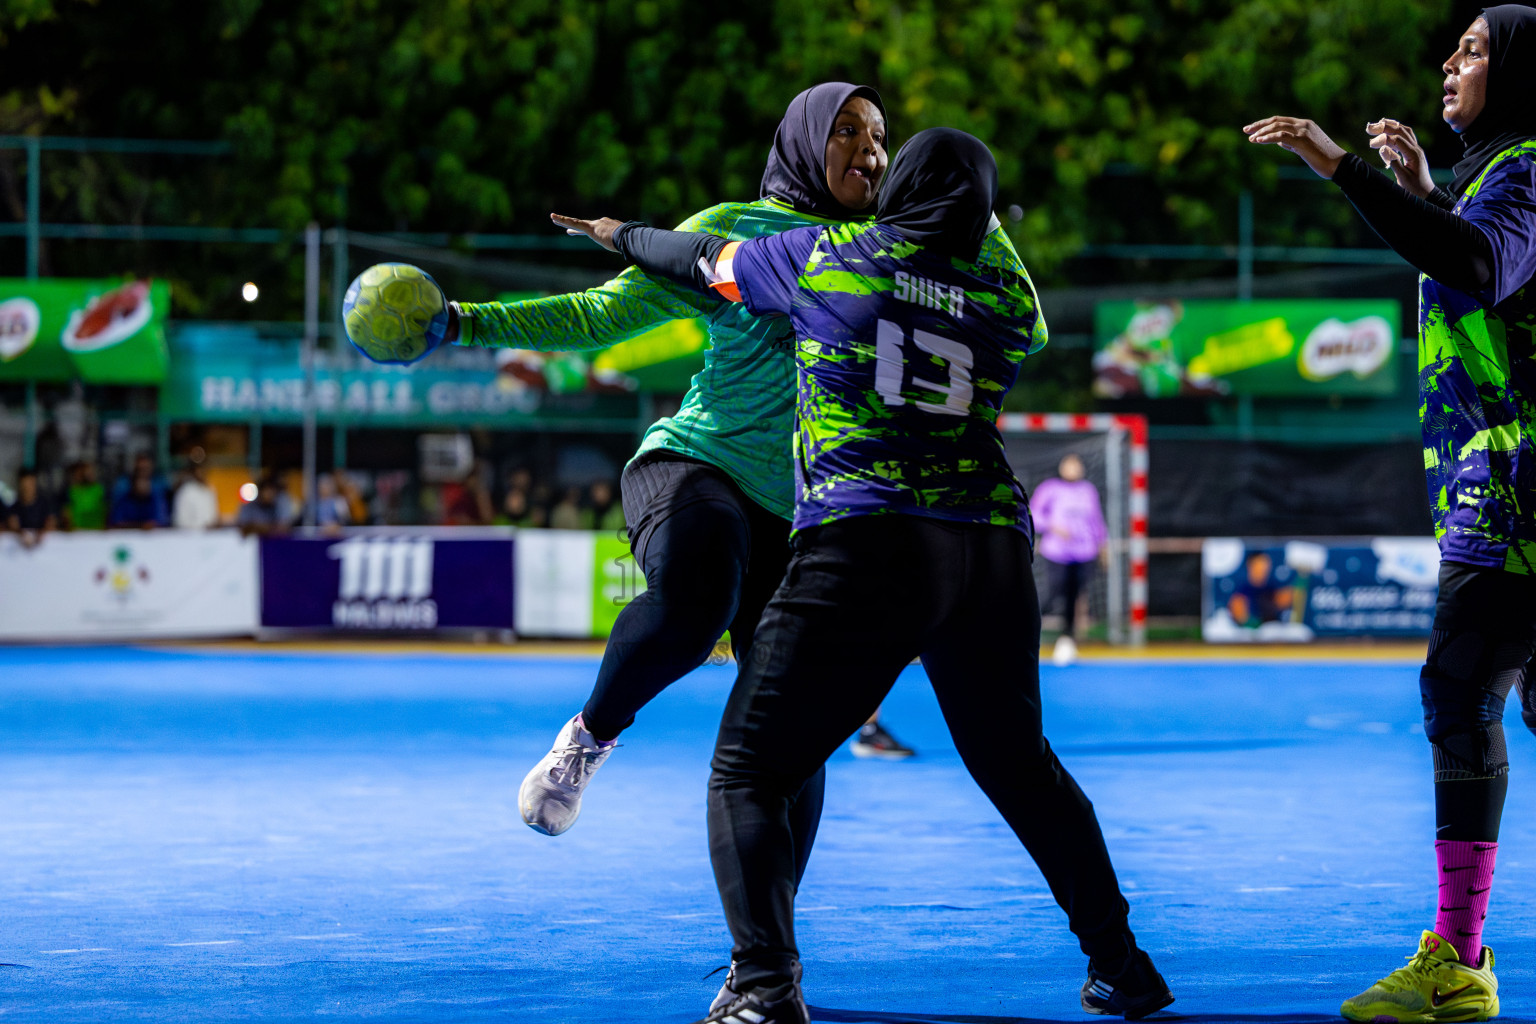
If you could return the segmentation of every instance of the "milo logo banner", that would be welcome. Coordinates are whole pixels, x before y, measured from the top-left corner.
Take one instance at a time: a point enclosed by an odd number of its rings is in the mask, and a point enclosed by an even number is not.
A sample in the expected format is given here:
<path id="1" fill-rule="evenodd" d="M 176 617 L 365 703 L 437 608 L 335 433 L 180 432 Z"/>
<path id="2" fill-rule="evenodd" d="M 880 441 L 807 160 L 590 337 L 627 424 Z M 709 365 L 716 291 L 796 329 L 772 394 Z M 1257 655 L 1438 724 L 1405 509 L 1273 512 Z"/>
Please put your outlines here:
<path id="1" fill-rule="evenodd" d="M 158 384 L 166 378 L 168 359 L 164 325 L 169 310 L 170 290 L 165 282 L 141 280 L 116 281 L 0 279 L 0 380 L 68 381 L 77 378 L 89 383 L 130 384 Z"/>
<path id="2" fill-rule="evenodd" d="M 1421 637 L 1430 633 L 1436 604 L 1440 555 L 1433 536 L 1328 540 L 1245 540 L 1233 538 L 1207 538 L 1202 547 L 1203 639 L 1214 642 L 1302 642 L 1320 638 L 1372 635 Z"/>
<path id="3" fill-rule="evenodd" d="M 1104 302 L 1095 307 L 1094 394 L 1104 398 L 1147 397 L 1362 395 L 1391 395 L 1396 389 L 1395 358 L 1400 330 L 1400 308 L 1393 300 L 1320 300 Z"/>

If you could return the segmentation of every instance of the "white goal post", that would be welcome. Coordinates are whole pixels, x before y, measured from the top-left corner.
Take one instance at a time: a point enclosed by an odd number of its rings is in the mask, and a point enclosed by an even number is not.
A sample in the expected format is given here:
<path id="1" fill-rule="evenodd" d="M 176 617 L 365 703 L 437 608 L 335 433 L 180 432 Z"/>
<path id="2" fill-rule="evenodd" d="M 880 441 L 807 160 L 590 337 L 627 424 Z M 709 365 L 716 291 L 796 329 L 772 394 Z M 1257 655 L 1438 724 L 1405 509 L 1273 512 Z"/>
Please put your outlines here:
<path id="1" fill-rule="evenodd" d="M 1057 461 L 1070 451 L 1080 456 L 1101 495 L 1108 536 L 1106 570 L 1097 575 L 1089 590 L 1089 616 L 1104 622 L 1109 642 L 1139 647 L 1145 643 L 1147 614 L 1147 514 L 1148 428 L 1145 416 L 1125 414 L 1058 414 L 1014 413 L 1000 415 L 999 422 L 1010 462 L 1030 494 L 1045 479 L 1055 474 Z M 1043 571 L 1037 558 L 1037 578 Z"/>

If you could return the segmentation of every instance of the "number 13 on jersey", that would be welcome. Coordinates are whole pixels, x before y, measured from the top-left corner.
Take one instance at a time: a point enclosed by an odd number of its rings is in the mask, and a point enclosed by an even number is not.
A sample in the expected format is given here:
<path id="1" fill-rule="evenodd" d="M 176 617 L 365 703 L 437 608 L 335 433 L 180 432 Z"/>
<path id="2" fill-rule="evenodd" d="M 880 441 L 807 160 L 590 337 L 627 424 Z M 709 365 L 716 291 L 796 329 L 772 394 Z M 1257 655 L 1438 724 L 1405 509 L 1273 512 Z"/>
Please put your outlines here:
<path id="1" fill-rule="evenodd" d="M 920 378 L 914 373 L 912 386 L 945 396 L 942 404 L 918 400 L 913 403 L 926 412 L 948 415 L 968 415 L 973 394 L 971 371 L 974 363 L 973 353 L 962 343 L 924 330 L 914 330 L 910 341 L 916 348 L 933 356 L 943 363 L 947 379 L 941 383 Z M 875 389 L 888 407 L 907 404 L 907 398 L 901 393 L 907 367 L 906 348 L 908 341 L 905 330 L 893 321 L 877 320 Z"/>

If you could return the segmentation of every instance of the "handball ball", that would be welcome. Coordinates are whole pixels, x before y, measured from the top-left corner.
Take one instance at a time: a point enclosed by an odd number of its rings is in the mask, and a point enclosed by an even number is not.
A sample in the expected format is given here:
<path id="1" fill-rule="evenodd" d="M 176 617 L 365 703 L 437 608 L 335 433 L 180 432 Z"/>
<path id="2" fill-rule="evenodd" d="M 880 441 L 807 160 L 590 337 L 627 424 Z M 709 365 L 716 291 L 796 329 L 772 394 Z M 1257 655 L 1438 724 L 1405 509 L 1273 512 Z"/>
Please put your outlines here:
<path id="1" fill-rule="evenodd" d="M 400 263 L 385 263 L 369 267 L 352 282 L 345 295 L 343 306 L 343 323 L 348 339 L 356 349 L 369 359 L 381 363 L 406 364 L 416 362 L 442 344 L 449 321 L 446 297 L 431 275 L 414 266 Z"/>

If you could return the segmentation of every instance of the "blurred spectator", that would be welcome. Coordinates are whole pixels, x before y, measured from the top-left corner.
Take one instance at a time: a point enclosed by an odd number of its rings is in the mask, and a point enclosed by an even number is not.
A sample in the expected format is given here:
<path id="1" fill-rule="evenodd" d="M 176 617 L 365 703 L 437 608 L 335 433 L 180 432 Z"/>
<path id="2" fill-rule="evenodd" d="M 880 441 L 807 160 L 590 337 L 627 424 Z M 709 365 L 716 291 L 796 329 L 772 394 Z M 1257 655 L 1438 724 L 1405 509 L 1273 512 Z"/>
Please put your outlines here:
<path id="1" fill-rule="evenodd" d="M 107 500 L 105 487 L 98 478 L 96 463 L 89 460 L 81 460 L 72 465 L 64 502 L 63 517 L 66 528 L 76 530 L 100 530 L 106 528 L 107 512 Z"/>
<path id="2" fill-rule="evenodd" d="M 366 525 L 369 520 L 369 509 L 360 487 L 354 479 L 338 470 L 334 474 L 338 492 L 346 504 L 348 512 L 348 522 L 352 525 Z"/>
<path id="3" fill-rule="evenodd" d="M 170 526 L 170 519 L 164 484 L 155 476 L 153 460 L 142 454 L 136 458 L 132 474 L 120 480 L 115 489 L 107 524 L 114 528 L 138 528 L 147 529 Z"/>
<path id="4" fill-rule="evenodd" d="M 496 525 L 507 525 L 523 528 L 530 528 L 543 525 L 542 518 L 537 516 L 529 501 L 527 492 L 519 489 L 509 489 L 504 497 L 501 514 L 495 518 Z"/>
<path id="5" fill-rule="evenodd" d="M 174 493 L 172 524 L 179 529 L 207 529 L 220 525 L 217 496 L 207 481 L 207 473 L 203 462 L 194 460 L 189 462 L 187 476 Z"/>
<path id="6" fill-rule="evenodd" d="M 30 547 L 38 543 L 44 533 L 57 529 L 58 522 L 53 503 L 40 492 L 37 472 L 28 466 L 18 473 L 15 503 L 10 506 L 6 514 L 7 525 L 10 530 L 19 532 L 23 546 Z"/>
<path id="7" fill-rule="evenodd" d="M 443 520 L 446 525 L 485 525 L 491 522 L 493 515 L 493 507 L 489 493 L 485 484 L 481 464 L 477 463 L 462 484 L 450 484 L 444 487 L 443 502 Z"/>
<path id="8" fill-rule="evenodd" d="M 571 487 L 566 490 L 559 501 L 549 511 L 549 524 L 551 528 L 557 529 L 574 530 L 582 528 L 582 510 L 579 504 L 579 488 Z"/>
<path id="9" fill-rule="evenodd" d="M 549 514 L 554 501 L 554 497 L 550 486 L 543 482 L 532 483 L 529 493 L 529 505 L 543 520 L 542 525 L 548 526 L 549 521 Z"/>
<path id="10" fill-rule="evenodd" d="M 1077 658 L 1075 634 L 1079 596 L 1091 578 L 1094 565 L 1103 551 L 1107 533 L 1098 493 L 1092 482 L 1085 479 L 1085 467 L 1079 455 L 1069 453 L 1059 463 L 1058 478 L 1043 481 L 1029 500 L 1038 540 L 1038 552 L 1046 561 L 1050 594 L 1047 604 L 1061 603 L 1064 620 L 1063 628 L 1053 650 L 1053 662 L 1059 666 L 1071 665 Z"/>
<path id="11" fill-rule="evenodd" d="M 242 506 L 237 515 L 236 524 L 245 535 L 279 533 L 286 530 L 291 520 L 283 506 L 284 495 L 276 481 L 270 476 L 264 476 L 259 482 L 256 498 Z"/>
<path id="12" fill-rule="evenodd" d="M 348 502 L 339 492 L 335 477 L 328 473 L 319 475 L 317 482 L 318 501 L 316 505 L 315 522 L 317 526 L 329 532 L 338 532 L 341 528 L 351 523 L 351 512 Z"/>
<path id="13" fill-rule="evenodd" d="M 621 503 L 616 500 L 612 484 L 604 479 L 592 484 L 589 491 L 591 506 L 589 513 L 592 528 L 606 532 L 613 533 L 624 530 L 626 525 Z"/>
<path id="14" fill-rule="evenodd" d="M 527 468 L 520 466 L 507 473 L 507 487 L 509 491 L 515 490 L 520 491 L 530 498 L 530 505 L 533 488 L 532 472 Z"/>

